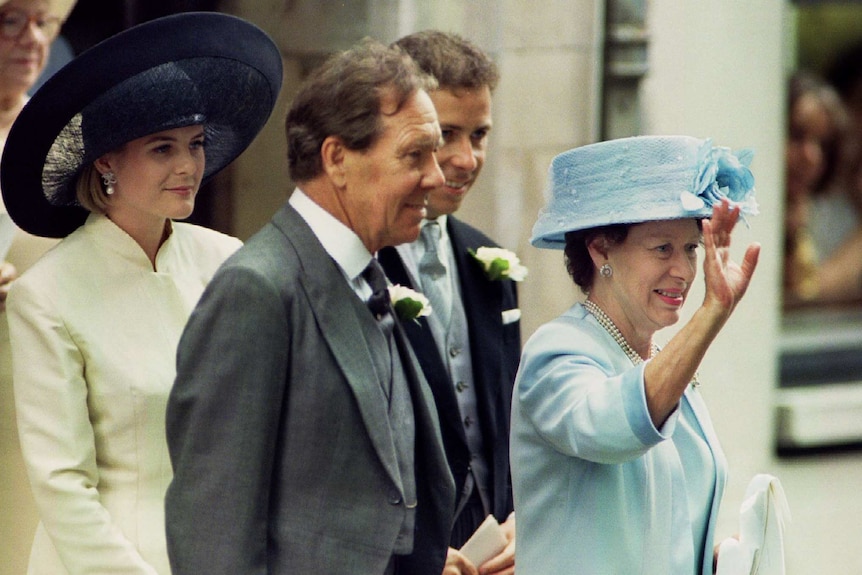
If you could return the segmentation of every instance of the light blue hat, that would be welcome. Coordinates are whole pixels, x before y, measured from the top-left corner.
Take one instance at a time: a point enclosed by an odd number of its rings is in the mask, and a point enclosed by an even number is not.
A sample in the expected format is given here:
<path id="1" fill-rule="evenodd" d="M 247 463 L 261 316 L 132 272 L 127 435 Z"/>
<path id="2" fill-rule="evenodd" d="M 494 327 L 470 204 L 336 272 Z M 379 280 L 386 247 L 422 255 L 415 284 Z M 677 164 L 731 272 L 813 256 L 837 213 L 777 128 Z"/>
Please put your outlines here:
<path id="1" fill-rule="evenodd" d="M 531 242 L 535 247 L 561 249 L 565 247 L 565 233 L 608 225 L 685 218 L 707 218 L 711 216 L 712 206 L 725 197 L 740 208 L 743 217 L 758 214 L 758 206 L 754 196 L 754 178 L 748 167 L 754 154 L 749 149 L 733 153 L 729 148 L 713 146 L 711 141 L 685 136 L 640 136 L 607 141 L 576 148 L 555 156 L 550 166 L 545 194 L 546 205 L 540 212 L 532 231 Z"/>

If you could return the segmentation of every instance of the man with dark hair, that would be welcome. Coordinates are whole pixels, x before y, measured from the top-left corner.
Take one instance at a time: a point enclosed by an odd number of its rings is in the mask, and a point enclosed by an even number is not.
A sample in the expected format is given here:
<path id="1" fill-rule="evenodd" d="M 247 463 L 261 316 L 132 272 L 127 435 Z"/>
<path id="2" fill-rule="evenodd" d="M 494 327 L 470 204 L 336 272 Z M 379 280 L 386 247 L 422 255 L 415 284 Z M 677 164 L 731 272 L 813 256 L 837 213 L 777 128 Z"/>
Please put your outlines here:
<path id="1" fill-rule="evenodd" d="M 193 313 L 179 346 L 177 379 L 168 404 L 167 432 L 175 476 L 166 500 L 169 551 L 174 575 L 277 573 L 439 575 L 443 568 L 454 506 L 454 484 L 446 463 L 432 396 L 389 303 L 385 277 L 372 256 L 381 247 L 415 240 L 425 212 L 425 196 L 444 181 L 434 156 L 440 141 L 440 129 L 428 92 L 435 84 L 400 51 L 369 41 L 328 60 L 308 79 L 295 98 L 286 120 L 290 174 L 297 186 L 286 205 L 219 270 Z"/>
<path id="2" fill-rule="evenodd" d="M 457 495 L 456 517 L 447 558 L 447 574 L 475 574 L 479 566 L 457 551 L 490 513 L 501 523 L 509 543 L 505 550 L 482 565 L 487 573 L 512 573 L 514 569 L 514 537 L 515 525 L 509 469 L 509 415 L 513 384 L 518 365 L 521 343 L 516 289 L 512 279 L 492 279 L 470 252 L 498 247 L 489 237 L 453 216 L 482 169 L 491 125 L 491 94 L 498 82 L 498 70 L 486 53 L 460 36 L 434 31 L 422 31 L 396 41 L 425 71 L 436 78 L 439 88 L 430 92 L 441 126 L 444 141 L 436 156 L 446 180 L 431 191 L 419 241 L 379 251 L 378 258 L 392 282 L 417 288 L 431 299 L 432 314 L 404 326 L 435 397 L 448 463 L 455 479 Z"/>

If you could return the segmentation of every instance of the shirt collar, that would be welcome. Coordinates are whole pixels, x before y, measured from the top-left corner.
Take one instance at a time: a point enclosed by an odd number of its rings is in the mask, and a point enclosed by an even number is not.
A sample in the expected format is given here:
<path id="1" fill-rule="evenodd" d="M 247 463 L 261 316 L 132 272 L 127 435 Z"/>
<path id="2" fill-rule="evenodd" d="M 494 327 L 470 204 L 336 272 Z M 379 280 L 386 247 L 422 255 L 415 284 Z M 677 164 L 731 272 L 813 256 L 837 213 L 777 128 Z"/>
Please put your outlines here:
<path id="1" fill-rule="evenodd" d="M 352 280 L 359 276 L 368 264 L 372 256 L 355 232 L 341 222 L 297 188 L 293 192 L 288 200 L 290 204 L 308 224 L 326 251 L 342 270 L 348 280 Z"/>

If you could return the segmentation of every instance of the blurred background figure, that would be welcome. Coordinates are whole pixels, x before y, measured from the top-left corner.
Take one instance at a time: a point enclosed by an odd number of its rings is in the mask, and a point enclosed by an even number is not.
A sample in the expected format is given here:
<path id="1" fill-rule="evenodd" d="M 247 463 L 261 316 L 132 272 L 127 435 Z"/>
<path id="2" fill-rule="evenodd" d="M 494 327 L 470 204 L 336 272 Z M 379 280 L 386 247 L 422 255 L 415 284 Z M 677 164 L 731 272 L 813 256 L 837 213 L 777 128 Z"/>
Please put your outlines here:
<path id="1" fill-rule="evenodd" d="M 28 92 L 33 89 L 48 64 L 51 44 L 57 38 L 62 24 L 68 16 L 75 4 L 75 0 L 0 0 L 0 152 L 4 146 L 11 126 L 28 98 Z M 18 230 L 11 236 L 15 239 L 10 247 L 3 242 L 4 229 L 9 230 L 11 225 L 5 213 L 5 208 L 0 200 L 0 289 L 0 310 L 4 304 L 9 282 L 34 261 L 54 242 L 29 236 Z M 6 238 L 12 233 L 5 231 Z"/>
<path id="2" fill-rule="evenodd" d="M 821 255 L 821 263 L 818 269 L 819 288 L 817 298 L 820 303 L 858 305 L 862 300 L 862 135 L 862 42 L 857 41 L 840 50 L 823 72 L 831 88 L 837 91 L 843 105 L 846 118 L 846 131 L 843 135 L 842 148 L 830 194 L 816 194 L 812 216 L 812 235 Z"/>
<path id="3" fill-rule="evenodd" d="M 854 229 L 857 221 L 855 205 L 846 210 L 846 203 L 853 203 L 849 194 L 834 184 L 848 130 L 847 114 L 837 93 L 818 77 L 808 72 L 798 72 L 789 80 L 785 186 L 786 202 L 785 208 L 784 291 L 784 307 L 793 307 L 819 298 L 821 294 L 818 268 L 821 258 Z M 843 216 L 844 221 L 825 221 Z M 829 229 L 830 235 L 818 231 L 822 229 Z"/>

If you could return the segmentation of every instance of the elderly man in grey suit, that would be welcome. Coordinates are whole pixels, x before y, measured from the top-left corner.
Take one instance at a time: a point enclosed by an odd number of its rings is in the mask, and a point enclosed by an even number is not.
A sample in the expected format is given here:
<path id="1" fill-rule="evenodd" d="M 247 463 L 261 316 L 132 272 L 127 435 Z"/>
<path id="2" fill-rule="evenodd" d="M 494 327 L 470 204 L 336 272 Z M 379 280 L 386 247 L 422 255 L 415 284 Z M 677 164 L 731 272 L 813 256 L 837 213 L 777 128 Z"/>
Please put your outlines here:
<path id="1" fill-rule="evenodd" d="M 168 548 L 174 575 L 313 574 L 439 575 L 443 568 L 454 508 L 454 485 L 442 447 L 434 401 L 389 302 L 385 279 L 372 256 L 380 248 L 414 240 L 425 212 L 426 194 L 444 179 L 434 156 L 442 134 L 428 92 L 435 83 L 398 50 L 367 41 L 328 60 L 310 76 L 295 98 L 286 120 L 290 174 L 297 187 L 284 207 L 219 270 L 194 311 L 179 345 L 176 382 L 168 403 L 167 434 L 175 475 L 166 498 Z"/>

